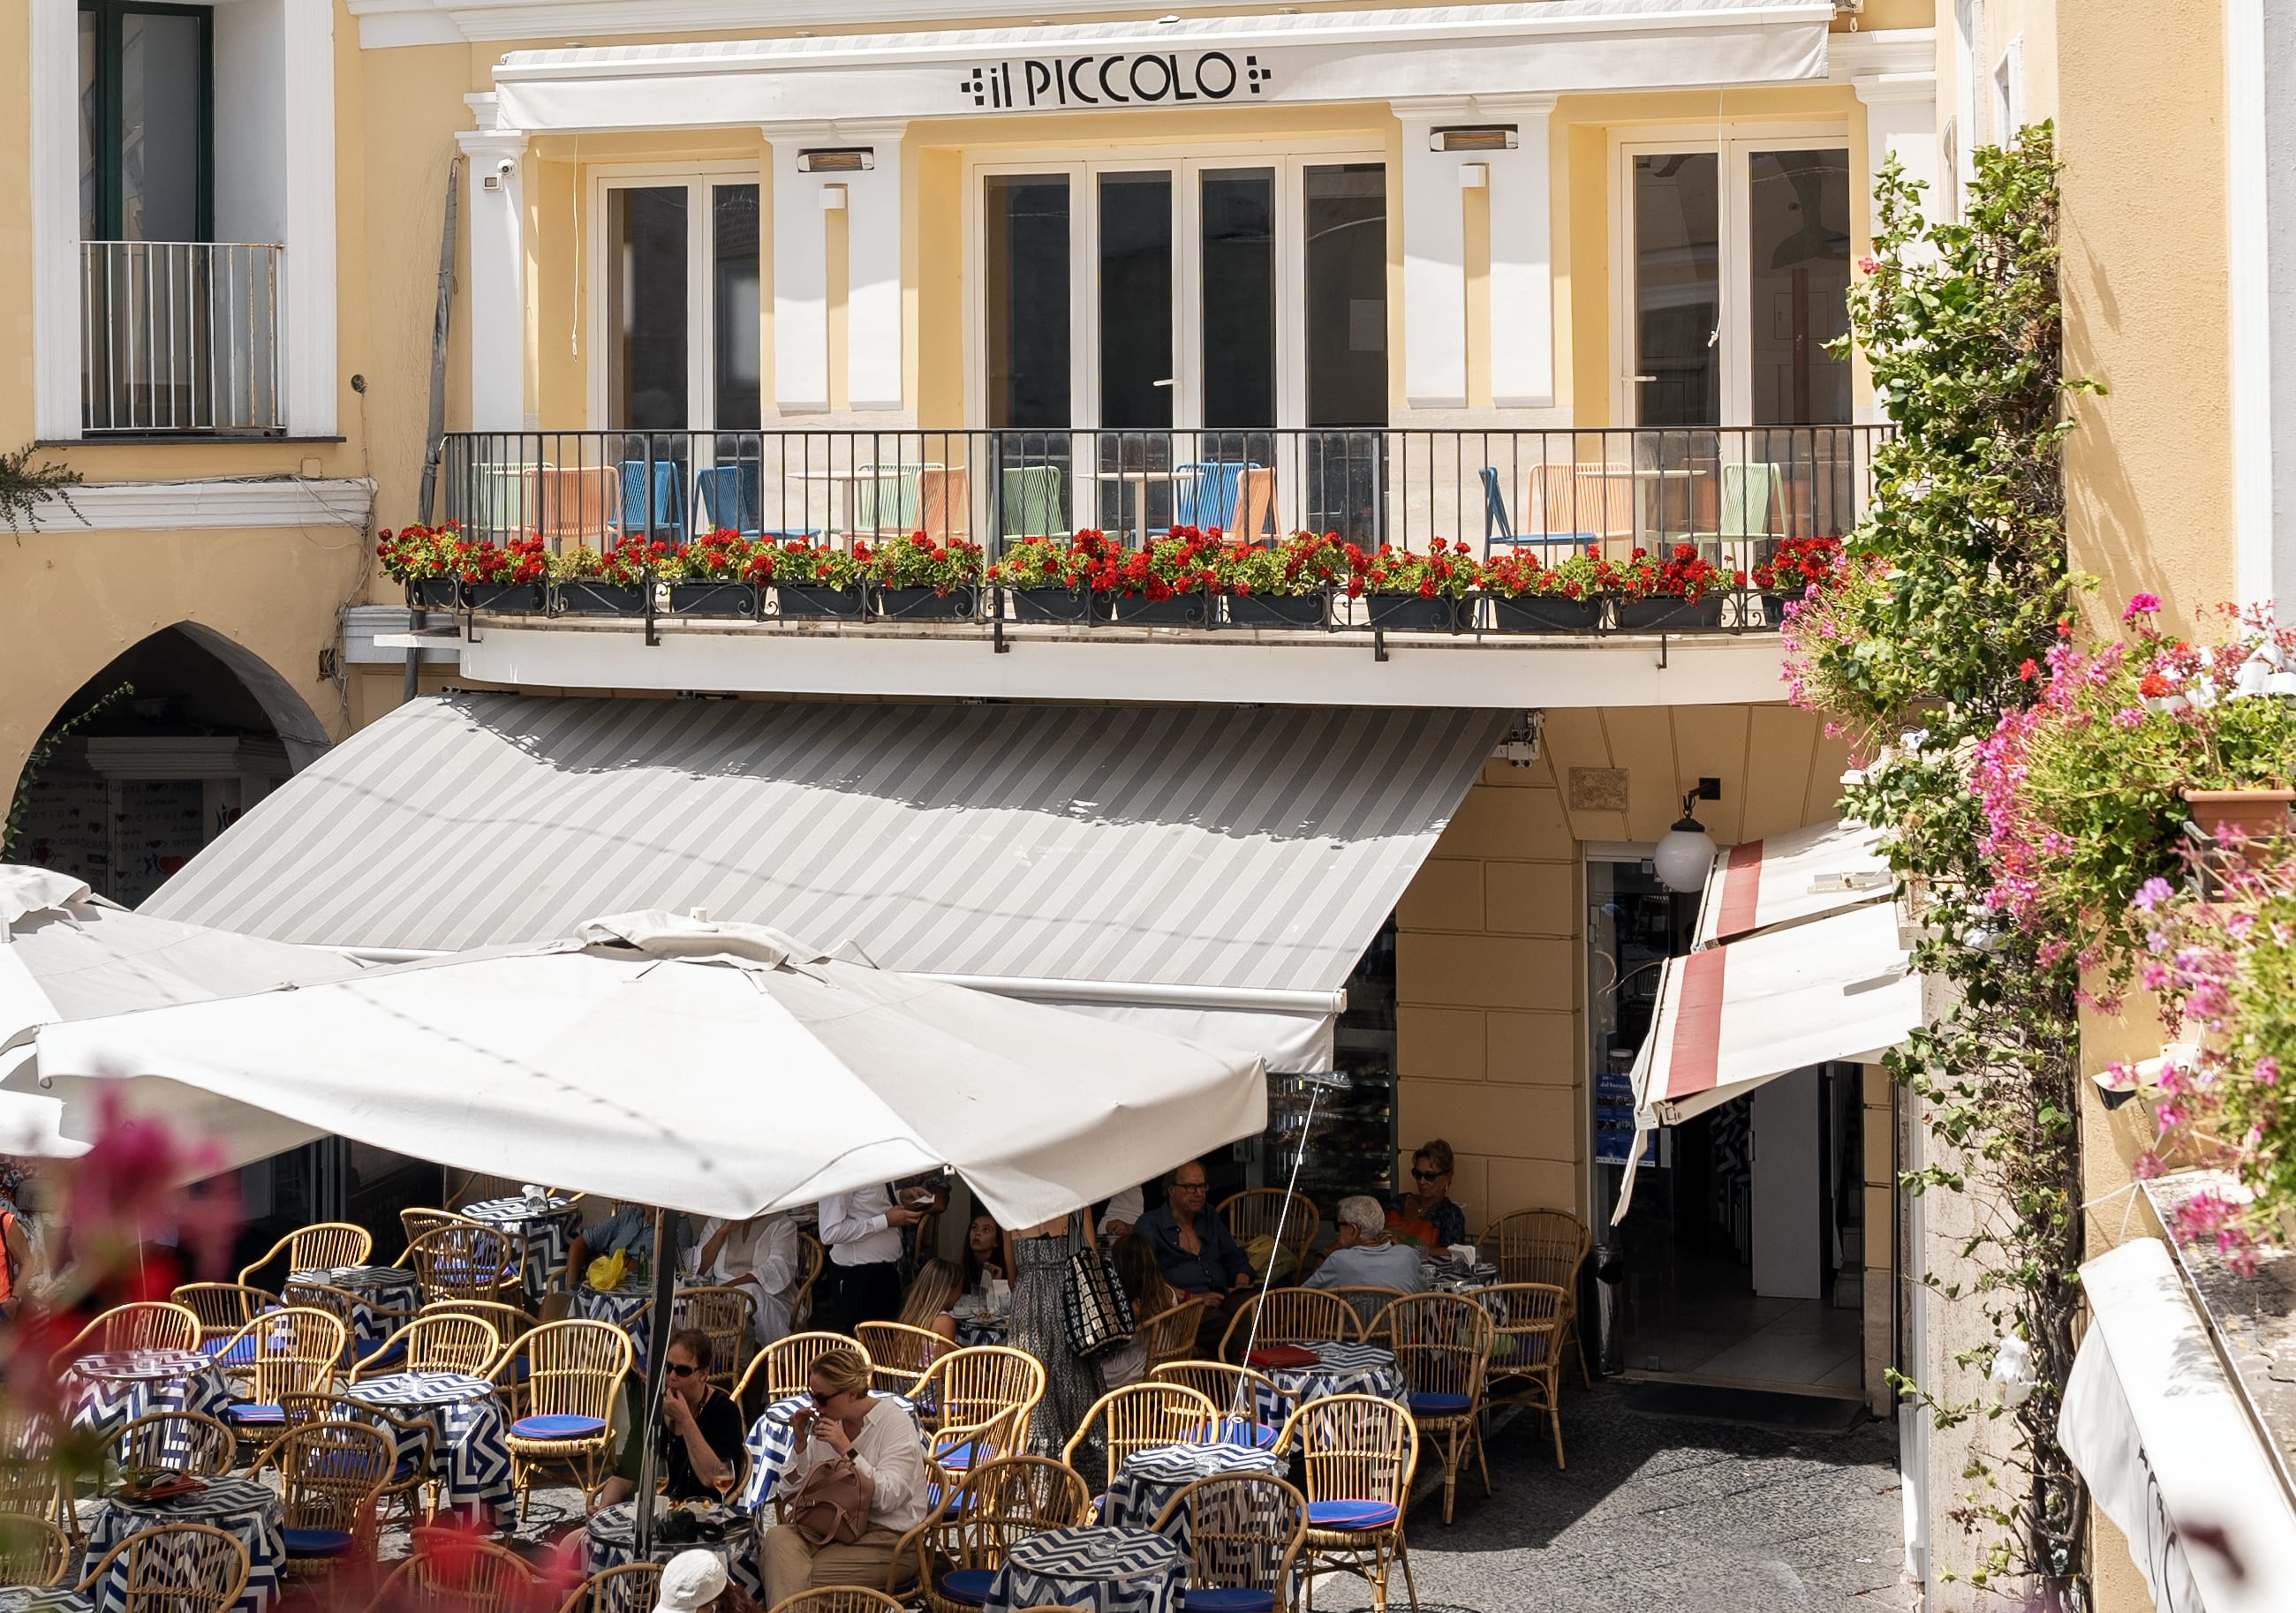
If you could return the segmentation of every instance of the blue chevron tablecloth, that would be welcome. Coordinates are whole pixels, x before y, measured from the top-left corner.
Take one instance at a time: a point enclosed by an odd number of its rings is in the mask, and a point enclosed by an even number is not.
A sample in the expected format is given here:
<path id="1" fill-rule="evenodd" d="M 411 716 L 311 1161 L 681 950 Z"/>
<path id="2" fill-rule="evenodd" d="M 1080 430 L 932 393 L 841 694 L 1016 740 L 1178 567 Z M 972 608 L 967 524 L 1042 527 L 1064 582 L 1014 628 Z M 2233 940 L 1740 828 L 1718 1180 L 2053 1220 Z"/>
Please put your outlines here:
<path id="1" fill-rule="evenodd" d="M 200 1351 L 153 1349 L 101 1353 L 80 1357 L 64 1371 L 60 1387 L 70 1424 L 109 1435 L 136 1418 L 158 1411 L 191 1411 L 219 1418 L 233 1397 L 227 1382 L 217 1362 Z"/>
<path id="2" fill-rule="evenodd" d="M 1340 1394 L 1365 1394 L 1401 1402 L 1406 1392 L 1405 1380 L 1391 1352 L 1380 1347 L 1348 1342 L 1316 1342 L 1300 1346 L 1320 1357 L 1316 1366 L 1269 1369 L 1265 1373 L 1281 1393 L 1273 1397 L 1265 1387 L 1255 1386 L 1259 1420 L 1279 1427 L 1291 1412 L 1308 1400 Z"/>
<path id="3" fill-rule="evenodd" d="M 1165 1536 L 1144 1529 L 1090 1526 L 1044 1531 L 1013 1543 L 990 1586 L 985 1613 L 1013 1613 L 1043 1607 L 1087 1609 L 1098 1613 L 1178 1613 L 1186 1584 L 1186 1560 L 1179 1548 Z"/>
<path id="4" fill-rule="evenodd" d="M 460 1213 L 467 1217 L 500 1227 L 505 1232 L 524 1238 L 523 1281 L 529 1298 L 538 1301 L 545 1294 L 565 1290 L 565 1269 L 573 1239 L 579 1228 L 581 1207 L 571 1199 L 554 1195 L 538 1210 L 522 1197 L 512 1196 L 463 1205 Z"/>
<path id="5" fill-rule="evenodd" d="M 604 1321 L 620 1327 L 629 1335 L 633 1347 L 632 1371 L 642 1373 L 646 1370 L 649 1333 L 644 1314 L 652 1300 L 652 1287 L 612 1291 L 599 1291 L 585 1284 L 577 1288 L 571 1296 L 570 1314 L 572 1317 Z"/>
<path id="6" fill-rule="evenodd" d="M 88 1597 L 75 1591 L 50 1588 L 12 1586 L 0 1588 L 0 1613 L 94 1613 L 94 1604 Z"/>
<path id="7" fill-rule="evenodd" d="M 657 1540 L 649 1560 L 664 1563 L 685 1551 L 701 1550 L 714 1553 L 725 1563 L 733 1580 L 754 1598 L 763 1598 L 764 1585 L 757 1552 L 758 1538 L 749 1519 L 733 1508 L 703 1502 L 685 1509 L 725 1532 L 718 1541 L 699 1540 L 673 1544 Z M 586 1572 L 593 1574 L 636 1560 L 635 1502 L 624 1502 L 602 1509 L 588 1520 L 584 1535 Z"/>
<path id="8" fill-rule="evenodd" d="M 332 1296 L 311 1295 L 307 1302 L 297 1299 L 298 1286 L 318 1283 L 352 1295 L 351 1315 L 345 1319 L 351 1327 L 353 1346 L 363 1355 L 364 1347 L 383 1342 L 405 1326 L 422 1303 L 420 1287 L 412 1273 L 396 1266 L 355 1265 L 291 1272 L 282 1295 L 288 1304 L 310 1303 L 333 1313 L 338 1307 Z"/>
<path id="9" fill-rule="evenodd" d="M 279 1600 L 286 1557 L 280 1531 L 282 1512 L 279 1494 L 267 1486 L 244 1478 L 209 1478 L 201 1490 L 167 1500 L 130 1502 L 114 1496 L 99 1504 L 90 1527 L 84 1568 L 90 1568 L 114 1545 L 130 1535 L 167 1523 L 198 1523 L 214 1526 L 238 1538 L 250 1554 L 250 1575 L 241 1596 L 233 1605 L 232 1613 L 266 1613 Z M 123 1613 L 127 1605 L 124 1559 L 96 1589 L 96 1613 Z"/>
<path id="10" fill-rule="evenodd" d="M 504 1410 L 490 1381 L 478 1377 L 438 1371 L 409 1371 L 369 1380 L 344 1388 L 344 1396 L 406 1420 L 428 1422 L 433 1433 L 432 1471 L 442 1486 L 447 1505 L 485 1523 L 495 1505 L 507 1502 L 514 1494 Z"/>
<path id="11" fill-rule="evenodd" d="M 1287 1463 L 1270 1452 L 1238 1444 L 1177 1444 L 1144 1448 L 1133 1453 L 1110 1483 L 1103 1519 L 1107 1525 L 1151 1530 L 1168 1504 L 1185 1486 L 1200 1479 L 1226 1474 L 1248 1473 L 1283 1478 Z M 1176 1516 L 1171 1527 L 1164 1532 L 1185 1552 L 1190 1547 L 1189 1518 L 1185 1511 Z"/>

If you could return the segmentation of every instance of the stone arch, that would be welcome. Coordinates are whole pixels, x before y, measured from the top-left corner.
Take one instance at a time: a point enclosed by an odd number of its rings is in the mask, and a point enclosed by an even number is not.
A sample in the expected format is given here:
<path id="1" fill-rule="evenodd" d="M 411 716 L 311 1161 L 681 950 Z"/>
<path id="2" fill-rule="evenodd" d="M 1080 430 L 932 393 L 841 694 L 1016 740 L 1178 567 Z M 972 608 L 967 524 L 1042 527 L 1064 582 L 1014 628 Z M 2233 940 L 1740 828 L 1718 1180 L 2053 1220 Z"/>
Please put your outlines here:
<path id="1" fill-rule="evenodd" d="M 207 624 L 185 619 L 172 625 L 172 630 L 181 633 L 211 654 L 234 674 L 259 704 L 288 753 L 291 766 L 299 773 L 332 743 L 317 715 L 289 681 L 263 658 Z"/>

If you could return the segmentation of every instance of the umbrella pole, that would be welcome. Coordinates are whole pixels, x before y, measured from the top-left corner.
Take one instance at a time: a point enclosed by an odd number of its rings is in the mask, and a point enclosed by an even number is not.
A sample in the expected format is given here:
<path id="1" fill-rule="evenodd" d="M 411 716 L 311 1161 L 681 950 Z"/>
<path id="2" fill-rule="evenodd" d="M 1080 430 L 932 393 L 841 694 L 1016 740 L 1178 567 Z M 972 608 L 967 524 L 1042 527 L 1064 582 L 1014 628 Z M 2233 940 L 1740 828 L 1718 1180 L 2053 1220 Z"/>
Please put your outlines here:
<path id="1" fill-rule="evenodd" d="M 658 1209 L 653 1245 L 652 1274 L 652 1298 L 648 1307 L 646 1327 L 648 1345 L 639 1427 L 631 1432 L 644 1442 L 635 1502 L 636 1506 L 636 1560 L 648 1561 L 652 1547 L 660 1399 L 666 1377 L 665 1342 L 676 1276 L 666 1251 L 668 1210 Z"/>

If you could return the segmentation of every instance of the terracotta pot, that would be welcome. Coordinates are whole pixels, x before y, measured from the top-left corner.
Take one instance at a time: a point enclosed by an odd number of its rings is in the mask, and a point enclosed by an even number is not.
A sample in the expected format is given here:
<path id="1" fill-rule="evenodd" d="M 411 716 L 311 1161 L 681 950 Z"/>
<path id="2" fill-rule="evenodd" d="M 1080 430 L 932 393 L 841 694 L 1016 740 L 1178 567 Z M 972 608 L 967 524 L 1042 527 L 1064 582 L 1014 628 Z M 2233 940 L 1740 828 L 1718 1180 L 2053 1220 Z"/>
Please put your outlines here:
<path id="1" fill-rule="evenodd" d="M 2287 835 L 2290 828 L 2290 804 L 2296 801 L 2296 790 L 2255 789 L 2226 790 L 2187 790 L 2180 791 L 2199 827 L 2213 839 L 2223 839 L 2226 828 L 2236 828 L 2243 839 L 2252 840 Z"/>

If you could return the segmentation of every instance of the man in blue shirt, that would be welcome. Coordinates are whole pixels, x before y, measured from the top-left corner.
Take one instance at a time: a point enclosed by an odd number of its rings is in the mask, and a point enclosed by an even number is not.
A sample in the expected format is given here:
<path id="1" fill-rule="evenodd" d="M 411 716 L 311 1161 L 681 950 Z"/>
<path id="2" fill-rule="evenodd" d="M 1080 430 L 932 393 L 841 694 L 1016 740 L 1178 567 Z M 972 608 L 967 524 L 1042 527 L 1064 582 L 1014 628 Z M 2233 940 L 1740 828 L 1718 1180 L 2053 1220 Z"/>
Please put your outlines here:
<path id="1" fill-rule="evenodd" d="M 1391 1239 L 1386 1223 L 1386 1213 L 1376 1198 L 1359 1196 L 1342 1199 L 1336 1208 L 1337 1242 L 1304 1286 L 1317 1289 L 1339 1286 L 1385 1288 L 1405 1295 L 1423 1291 L 1420 1251 Z"/>
<path id="2" fill-rule="evenodd" d="M 566 1276 L 569 1290 L 582 1286 L 590 1259 L 619 1251 L 649 1262 L 653 1258 L 655 1226 L 662 1212 L 654 1207 L 628 1204 L 580 1232 L 570 1244 Z M 693 1245 L 692 1224 L 684 1214 L 673 1212 L 668 1224 L 666 1248 L 675 1270 L 677 1260 Z"/>
<path id="3" fill-rule="evenodd" d="M 1141 1216 L 1134 1230 L 1150 1241 L 1167 1282 L 1186 1294 L 1207 1296 L 1206 1327 L 1223 1311 L 1227 1297 L 1251 1287 L 1256 1278 L 1248 1258 L 1229 1232 L 1222 1219 L 1208 1209 L 1209 1180 L 1201 1164 L 1191 1160 L 1173 1172 L 1168 1183 L 1166 1203 Z"/>

